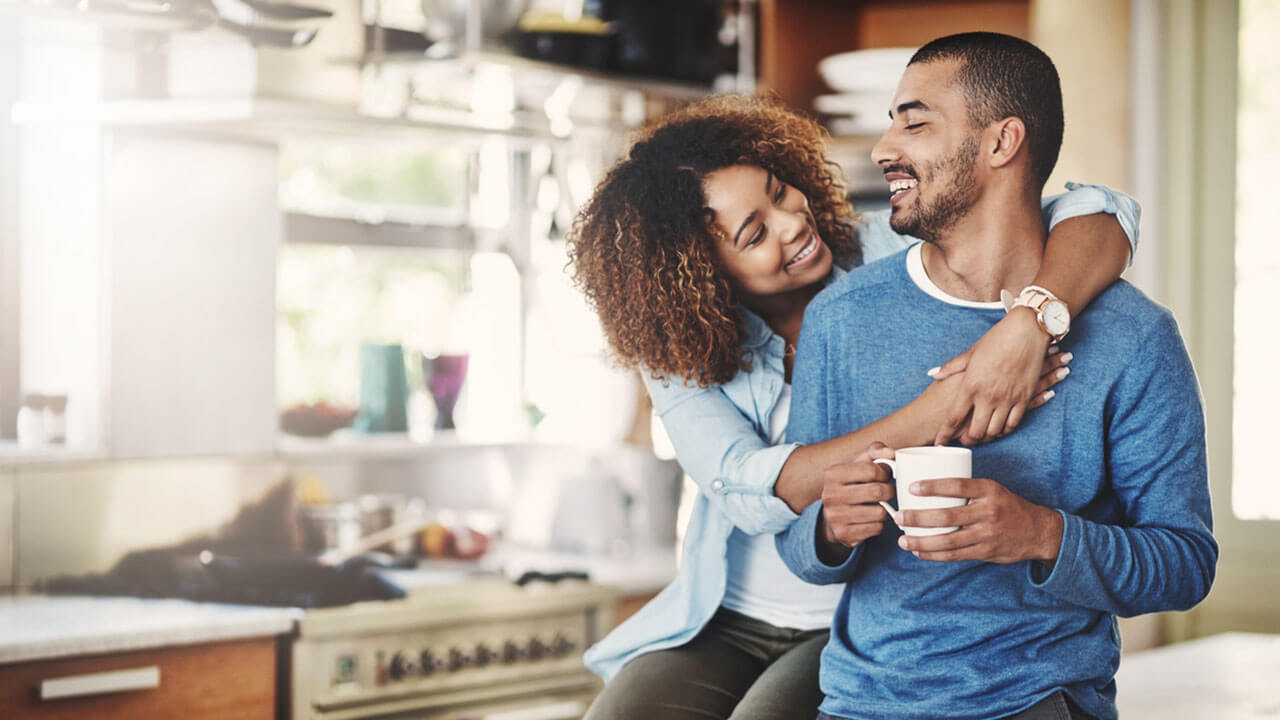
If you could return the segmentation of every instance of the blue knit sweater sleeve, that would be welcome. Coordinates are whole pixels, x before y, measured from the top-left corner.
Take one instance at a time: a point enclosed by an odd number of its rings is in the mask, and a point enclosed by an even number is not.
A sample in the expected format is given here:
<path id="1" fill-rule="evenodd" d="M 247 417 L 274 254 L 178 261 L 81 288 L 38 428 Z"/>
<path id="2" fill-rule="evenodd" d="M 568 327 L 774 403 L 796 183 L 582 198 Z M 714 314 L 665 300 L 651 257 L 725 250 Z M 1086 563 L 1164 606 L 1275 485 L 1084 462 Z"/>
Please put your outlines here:
<path id="1" fill-rule="evenodd" d="M 1046 574 L 1039 564 L 1031 564 L 1033 585 L 1073 604 L 1126 617 L 1151 612 L 1189 609 L 1205 597 L 1213 580 L 1219 547 L 1213 537 L 1204 440 L 1205 426 L 1202 405 L 1191 362 L 1171 315 L 1163 310 L 1137 344 L 1136 356 L 1124 360 L 1125 366 L 1105 406 L 1109 453 L 1105 467 L 1126 517 L 1119 524 L 1101 524 L 1064 512 L 1064 531 L 1060 552 L 1052 571 Z"/>
<path id="2" fill-rule="evenodd" d="M 798 349 L 792 379 L 793 391 L 787 433 L 788 440 L 803 444 L 822 441 L 832 437 L 828 422 L 827 401 L 830 384 L 829 375 L 833 369 L 829 356 L 830 347 L 828 333 L 831 322 L 826 316 L 828 304 L 826 296 L 820 296 L 807 308 L 797 344 Z M 857 548 L 840 566 L 829 566 L 817 557 L 818 524 L 823 505 L 820 500 L 813 503 L 784 531 L 776 536 L 775 545 L 784 562 L 795 575 L 812 584 L 831 584 L 847 582 L 857 561 Z"/>

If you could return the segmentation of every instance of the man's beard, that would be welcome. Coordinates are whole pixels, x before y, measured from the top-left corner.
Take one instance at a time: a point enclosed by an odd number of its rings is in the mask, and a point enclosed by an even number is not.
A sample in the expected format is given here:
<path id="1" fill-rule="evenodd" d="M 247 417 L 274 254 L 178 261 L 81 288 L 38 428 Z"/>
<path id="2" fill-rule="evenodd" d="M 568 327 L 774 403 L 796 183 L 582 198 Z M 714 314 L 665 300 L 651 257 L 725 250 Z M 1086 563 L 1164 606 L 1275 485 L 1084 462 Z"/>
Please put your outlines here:
<path id="1" fill-rule="evenodd" d="M 974 168 L 979 149 L 978 137 L 969 136 L 953 155 L 925 167 L 927 183 L 947 183 L 941 193 L 930 203 L 917 198 L 917 206 L 914 211 L 906 212 L 898 210 L 891 214 L 890 226 L 898 233 L 917 237 L 929 242 L 937 242 L 945 231 L 968 212 L 976 202 L 978 196 Z M 921 176 L 907 168 L 903 168 L 919 180 Z"/>

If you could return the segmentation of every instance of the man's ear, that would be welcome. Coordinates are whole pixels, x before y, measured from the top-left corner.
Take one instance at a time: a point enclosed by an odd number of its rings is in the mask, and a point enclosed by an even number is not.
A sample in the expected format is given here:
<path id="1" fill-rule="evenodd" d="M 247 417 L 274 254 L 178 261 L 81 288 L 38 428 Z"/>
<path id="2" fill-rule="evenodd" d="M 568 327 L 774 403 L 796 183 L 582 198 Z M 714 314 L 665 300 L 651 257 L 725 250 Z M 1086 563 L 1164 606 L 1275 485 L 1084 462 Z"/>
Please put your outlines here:
<path id="1" fill-rule="evenodd" d="M 988 135 L 989 141 L 987 146 L 990 150 L 987 160 L 991 168 L 999 168 L 1008 165 L 1017 155 L 1026 138 L 1026 130 L 1025 125 L 1019 117 L 1009 117 L 994 123 L 988 127 Z"/>

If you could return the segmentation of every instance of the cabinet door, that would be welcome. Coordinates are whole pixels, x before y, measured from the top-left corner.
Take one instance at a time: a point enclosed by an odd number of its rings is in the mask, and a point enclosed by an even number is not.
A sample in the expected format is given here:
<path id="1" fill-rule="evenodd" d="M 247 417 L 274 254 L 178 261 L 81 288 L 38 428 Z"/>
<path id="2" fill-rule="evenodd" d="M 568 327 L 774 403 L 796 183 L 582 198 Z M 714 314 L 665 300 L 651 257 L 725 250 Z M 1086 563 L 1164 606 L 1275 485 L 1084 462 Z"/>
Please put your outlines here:
<path id="1" fill-rule="evenodd" d="M 276 640 L 272 638 L 250 640 L 0 666 L 0 705 L 7 720 L 66 720 L 88 718 L 104 718 L 210 720 L 232 718 L 239 720 L 272 720 L 276 711 Z M 42 695 L 65 695 L 42 700 Z"/>
<path id="2" fill-rule="evenodd" d="M 278 172 L 276 147 L 131 132 L 115 132 L 109 142 L 105 160 L 108 281 L 109 286 L 107 432 L 116 457 L 271 454 L 276 425 L 274 381 L 275 271 L 283 224 L 277 201 Z"/>

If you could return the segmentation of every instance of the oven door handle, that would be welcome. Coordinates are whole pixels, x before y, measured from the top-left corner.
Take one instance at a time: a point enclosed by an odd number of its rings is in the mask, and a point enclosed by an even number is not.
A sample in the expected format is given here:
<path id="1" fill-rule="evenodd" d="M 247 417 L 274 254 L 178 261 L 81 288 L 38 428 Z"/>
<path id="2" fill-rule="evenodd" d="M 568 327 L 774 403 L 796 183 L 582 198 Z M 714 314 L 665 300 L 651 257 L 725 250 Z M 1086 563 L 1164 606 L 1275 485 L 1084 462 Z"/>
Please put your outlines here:
<path id="1" fill-rule="evenodd" d="M 158 666 L 149 666 L 132 669 L 75 675 L 42 680 L 39 687 L 39 697 L 43 701 L 159 688 L 160 684 L 160 671 Z"/>

